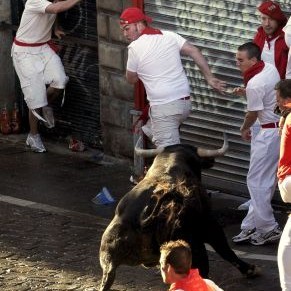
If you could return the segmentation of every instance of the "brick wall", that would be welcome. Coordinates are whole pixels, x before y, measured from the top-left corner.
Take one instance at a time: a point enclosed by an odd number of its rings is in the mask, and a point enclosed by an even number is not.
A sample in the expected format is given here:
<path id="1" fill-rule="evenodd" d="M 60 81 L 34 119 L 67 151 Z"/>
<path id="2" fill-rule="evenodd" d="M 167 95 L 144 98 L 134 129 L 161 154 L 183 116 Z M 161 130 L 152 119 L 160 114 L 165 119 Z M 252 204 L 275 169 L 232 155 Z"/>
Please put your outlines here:
<path id="1" fill-rule="evenodd" d="M 134 87 L 126 82 L 124 75 L 125 73 L 127 46 L 121 33 L 119 26 L 119 16 L 123 9 L 132 5 L 132 1 L 112 0 L 97 0 L 97 16 L 98 42 L 100 78 L 99 82 L 100 86 L 101 120 L 103 135 L 104 148 L 107 153 L 123 157 L 133 157 L 133 139 L 131 131 L 132 122 L 132 118 L 130 111 L 134 106 Z"/>

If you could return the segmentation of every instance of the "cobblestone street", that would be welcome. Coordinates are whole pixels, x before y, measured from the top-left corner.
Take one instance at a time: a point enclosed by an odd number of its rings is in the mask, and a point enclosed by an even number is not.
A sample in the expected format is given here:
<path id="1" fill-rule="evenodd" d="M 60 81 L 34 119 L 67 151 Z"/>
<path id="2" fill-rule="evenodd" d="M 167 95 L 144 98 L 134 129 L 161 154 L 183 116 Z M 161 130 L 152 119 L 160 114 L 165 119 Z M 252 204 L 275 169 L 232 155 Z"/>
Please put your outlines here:
<path id="1" fill-rule="evenodd" d="M 6 227 L 0 233 L 0 290 L 14 291 L 35 290 L 98 290 L 98 280 L 101 276 L 98 257 L 98 249 L 101 235 L 104 230 L 104 222 L 99 222 L 96 217 L 82 214 L 62 215 L 45 211 L 12 205 L 1 202 L 1 225 Z M 122 276 L 117 276 L 117 280 L 122 286 L 115 286 L 116 290 L 164 290 L 159 274 L 153 270 L 147 270 L 140 268 L 121 267 Z M 142 278 L 142 285 L 137 286 L 133 280 L 135 278 Z"/>
<path id="2" fill-rule="evenodd" d="M 0 291 L 49 290 L 70 290 L 89 291 L 98 290 L 101 273 L 98 251 L 102 234 L 113 215 L 116 204 L 108 205 L 95 205 L 91 200 L 103 186 L 107 187 L 117 202 L 132 186 L 129 182 L 130 166 L 107 158 L 97 163 L 89 152 L 80 154 L 71 153 L 63 145 L 49 144 L 50 152 L 43 155 L 34 154 L 23 149 L 23 139 L 19 138 L 15 140 L 0 140 L 1 169 L 0 174 L 1 185 L 0 192 Z M 211 196 L 217 217 L 223 225 L 230 245 L 243 259 L 260 267 L 263 275 L 255 279 L 246 279 L 232 266 L 209 249 L 210 271 L 210 278 L 226 291 L 280 291 L 276 258 L 277 252 L 277 244 L 258 247 L 247 245 L 235 245 L 231 243 L 231 237 L 238 232 L 240 223 L 245 213 L 235 210 L 242 200 L 232 195 L 218 193 Z M 167 287 L 162 282 L 158 268 L 146 269 L 140 266 L 135 267 L 121 266 L 117 270 L 116 278 L 111 291 L 136 290 L 166 291 Z M 283 227 L 287 217 L 287 209 L 276 210 L 279 223 Z"/>

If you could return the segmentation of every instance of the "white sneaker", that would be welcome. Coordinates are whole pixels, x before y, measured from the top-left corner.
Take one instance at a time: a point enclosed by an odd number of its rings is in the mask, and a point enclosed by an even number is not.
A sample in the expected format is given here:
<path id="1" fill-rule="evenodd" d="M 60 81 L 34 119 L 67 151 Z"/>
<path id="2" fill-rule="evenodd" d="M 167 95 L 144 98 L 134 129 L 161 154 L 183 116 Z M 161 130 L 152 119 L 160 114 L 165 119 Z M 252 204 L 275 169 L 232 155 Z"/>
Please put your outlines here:
<path id="1" fill-rule="evenodd" d="M 53 128 L 55 125 L 55 121 L 52 107 L 48 106 L 44 106 L 43 108 L 42 106 L 42 114 L 44 118 L 47 122 L 44 122 L 45 126 L 48 128 Z"/>
<path id="2" fill-rule="evenodd" d="M 232 238 L 232 241 L 235 243 L 237 243 L 249 241 L 249 240 L 255 232 L 255 228 L 253 229 L 247 229 L 243 230 L 237 235 Z"/>
<path id="3" fill-rule="evenodd" d="M 30 134 L 28 134 L 28 136 L 26 140 L 26 145 L 30 147 L 34 152 L 41 153 L 46 152 L 46 149 L 43 144 L 39 134 L 34 135 Z"/>
<path id="4" fill-rule="evenodd" d="M 256 232 L 251 236 L 250 241 L 251 244 L 254 245 L 258 246 L 259 245 L 263 245 L 270 242 L 274 242 L 279 240 L 281 236 L 282 232 L 278 225 L 274 229 L 266 233 L 262 233 Z"/>
<path id="5" fill-rule="evenodd" d="M 248 210 L 251 202 L 250 198 L 249 200 L 245 202 L 238 206 L 237 210 Z"/>

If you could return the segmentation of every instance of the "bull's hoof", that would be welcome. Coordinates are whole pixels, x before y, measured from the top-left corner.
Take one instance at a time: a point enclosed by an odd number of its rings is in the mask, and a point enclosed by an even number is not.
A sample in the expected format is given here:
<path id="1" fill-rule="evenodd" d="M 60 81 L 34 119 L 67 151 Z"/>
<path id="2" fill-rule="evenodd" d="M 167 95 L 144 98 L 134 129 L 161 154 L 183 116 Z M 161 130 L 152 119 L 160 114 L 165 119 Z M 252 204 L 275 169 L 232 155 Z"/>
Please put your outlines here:
<path id="1" fill-rule="evenodd" d="M 262 275 L 260 274 L 262 273 L 260 268 L 258 266 L 254 265 L 252 265 L 248 270 L 246 274 L 245 274 L 247 278 L 254 278 Z"/>

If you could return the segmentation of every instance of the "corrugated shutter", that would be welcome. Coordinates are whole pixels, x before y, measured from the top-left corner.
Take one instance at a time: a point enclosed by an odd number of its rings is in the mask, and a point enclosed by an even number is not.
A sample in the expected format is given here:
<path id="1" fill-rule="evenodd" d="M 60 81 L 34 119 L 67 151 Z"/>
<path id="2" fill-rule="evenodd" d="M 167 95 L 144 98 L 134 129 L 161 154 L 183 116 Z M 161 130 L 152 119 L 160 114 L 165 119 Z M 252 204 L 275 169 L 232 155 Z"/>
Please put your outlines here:
<path id="1" fill-rule="evenodd" d="M 78 138 L 88 143 L 94 143 L 100 139 L 101 132 L 100 119 L 99 77 L 98 64 L 98 52 L 97 23 L 96 0 L 87 0 L 81 2 L 81 4 L 59 15 L 59 21 L 67 36 L 60 42 L 61 48 L 60 55 L 62 59 L 66 72 L 70 79 L 66 91 L 66 96 L 63 108 L 56 106 L 56 112 L 59 121 L 62 128 Z"/>
<path id="2" fill-rule="evenodd" d="M 242 77 L 235 64 L 235 53 L 238 46 L 252 39 L 259 24 L 256 12 L 257 1 L 218 1 L 212 0 L 168 1 L 157 1 L 145 0 L 145 12 L 154 19 L 153 26 L 163 29 L 177 32 L 201 49 L 202 53 L 207 59 L 212 71 L 219 78 L 227 81 L 229 89 L 242 85 Z M 183 143 L 188 143 L 207 148 L 219 148 L 222 144 L 223 136 L 222 132 L 227 132 L 230 143 L 230 148 L 225 157 L 217 158 L 215 167 L 205 172 L 204 179 L 208 187 L 214 187 L 229 192 L 235 192 L 239 194 L 247 194 L 245 181 L 249 163 L 249 144 L 243 142 L 240 136 L 239 128 L 243 120 L 246 100 L 232 95 L 221 95 L 210 89 L 199 70 L 190 59 L 182 59 L 191 85 L 191 95 L 193 99 L 192 113 L 180 130 Z"/>

